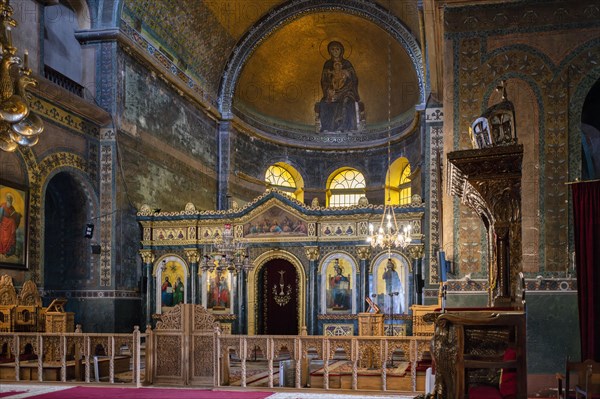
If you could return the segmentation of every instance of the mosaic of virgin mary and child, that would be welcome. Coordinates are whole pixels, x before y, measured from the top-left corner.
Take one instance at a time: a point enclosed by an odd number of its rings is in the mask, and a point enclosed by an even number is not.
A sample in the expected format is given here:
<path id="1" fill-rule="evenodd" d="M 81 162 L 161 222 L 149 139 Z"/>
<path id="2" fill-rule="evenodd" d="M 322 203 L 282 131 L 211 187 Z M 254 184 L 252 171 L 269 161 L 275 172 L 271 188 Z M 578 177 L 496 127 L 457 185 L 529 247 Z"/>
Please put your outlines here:
<path id="1" fill-rule="evenodd" d="M 315 111 L 318 116 L 318 123 L 320 127 L 320 132 L 342 132 L 359 130 L 361 123 L 361 115 L 363 111 L 358 91 L 358 80 L 356 72 L 351 62 L 344 58 L 344 46 L 338 41 L 333 41 L 328 44 L 327 48 L 330 58 L 324 62 L 321 78 L 321 86 L 323 93 L 323 97 L 315 106 Z"/>

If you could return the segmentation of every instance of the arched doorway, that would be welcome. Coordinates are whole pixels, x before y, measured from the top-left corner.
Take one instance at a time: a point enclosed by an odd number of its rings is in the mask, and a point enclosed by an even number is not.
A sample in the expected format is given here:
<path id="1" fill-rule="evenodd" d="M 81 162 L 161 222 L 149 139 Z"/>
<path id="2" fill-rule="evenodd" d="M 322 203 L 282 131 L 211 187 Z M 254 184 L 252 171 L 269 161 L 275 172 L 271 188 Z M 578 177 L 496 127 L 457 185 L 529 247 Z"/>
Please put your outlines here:
<path id="1" fill-rule="evenodd" d="M 257 333 L 272 335 L 299 335 L 299 322 L 298 318 L 300 283 L 298 274 L 293 264 L 286 259 L 272 259 L 264 264 L 258 272 L 257 281 L 257 311 L 258 318 Z"/>
<path id="2" fill-rule="evenodd" d="M 68 287 L 76 288 L 93 280 L 94 274 L 92 268 L 92 249 L 91 244 L 96 240 L 84 236 L 86 224 L 90 222 L 89 213 L 90 209 L 88 197 L 80 183 L 69 172 L 59 172 L 48 183 L 45 193 L 44 204 L 44 283 L 45 289 L 64 289 Z"/>
<path id="3" fill-rule="evenodd" d="M 600 115 L 598 112 L 600 105 L 600 79 L 592 87 L 588 93 L 584 102 L 581 116 L 582 146 L 582 180 L 594 180 L 600 178 Z"/>

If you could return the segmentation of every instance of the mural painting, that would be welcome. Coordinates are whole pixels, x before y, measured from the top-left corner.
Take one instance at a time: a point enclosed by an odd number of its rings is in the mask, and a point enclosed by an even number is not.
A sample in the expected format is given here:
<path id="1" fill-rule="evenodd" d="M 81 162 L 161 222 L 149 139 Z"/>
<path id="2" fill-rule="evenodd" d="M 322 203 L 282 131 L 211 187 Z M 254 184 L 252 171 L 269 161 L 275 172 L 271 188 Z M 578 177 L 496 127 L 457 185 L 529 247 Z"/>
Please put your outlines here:
<path id="1" fill-rule="evenodd" d="M 27 193 L 23 187 L 19 187 L 10 183 L 5 182 L 0 184 L 0 265 L 10 267 L 26 267 L 26 232 L 27 210 Z"/>
<path id="2" fill-rule="evenodd" d="M 326 270 L 327 284 L 326 298 L 327 302 L 326 307 L 328 313 L 350 313 L 352 309 L 352 279 L 351 266 L 347 264 L 344 260 L 336 259 L 329 263 Z"/>
<path id="3" fill-rule="evenodd" d="M 319 115 L 320 125 L 320 132 L 333 132 L 356 131 L 358 127 L 358 112 L 357 106 L 360 102 L 358 90 L 358 80 L 356 72 L 351 62 L 344 58 L 344 47 L 342 43 L 338 41 L 331 41 L 326 48 L 331 58 L 324 62 L 321 78 L 321 84 L 323 96 L 319 103 L 316 104 L 316 111 Z"/>
<path id="4" fill-rule="evenodd" d="M 376 302 L 384 314 L 400 314 L 406 312 L 405 299 L 405 289 L 406 285 L 405 276 L 405 267 L 404 263 L 395 258 L 384 258 L 376 267 L 376 280 L 375 290 Z"/>
<path id="5" fill-rule="evenodd" d="M 167 307 L 171 307 L 184 302 L 185 294 L 185 275 L 183 266 L 178 262 L 174 260 L 164 261 L 161 267 L 160 279 L 161 283 L 160 286 L 161 310 Z"/>
<path id="6" fill-rule="evenodd" d="M 231 292 L 230 283 L 227 272 L 215 270 L 211 272 L 208 272 L 207 279 L 207 308 L 217 312 L 228 312 L 231 306 Z"/>
<path id="7" fill-rule="evenodd" d="M 307 227 L 305 222 L 280 208 L 274 207 L 269 209 L 250 222 L 244 225 L 244 236 L 247 237 L 267 235 L 307 236 Z"/>

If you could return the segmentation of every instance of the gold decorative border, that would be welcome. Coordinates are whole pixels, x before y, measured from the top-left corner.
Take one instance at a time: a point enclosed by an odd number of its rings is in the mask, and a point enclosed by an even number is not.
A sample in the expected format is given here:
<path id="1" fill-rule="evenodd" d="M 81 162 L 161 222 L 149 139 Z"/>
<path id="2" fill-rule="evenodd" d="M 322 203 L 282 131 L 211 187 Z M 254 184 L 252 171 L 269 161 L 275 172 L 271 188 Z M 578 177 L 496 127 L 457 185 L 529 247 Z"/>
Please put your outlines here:
<path id="1" fill-rule="evenodd" d="M 306 279 L 306 274 L 301 261 L 293 254 L 287 251 L 279 250 L 272 250 L 262 254 L 253 261 L 254 267 L 248 274 L 247 284 L 248 290 L 247 296 L 248 310 L 248 335 L 255 335 L 257 330 L 258 308 L 258 302 L 259 298 L 257 298 L 259 279 L 258 281 L 259 272 L 267 262 L 276 259 L 282 259 L 288 261 L 295 267 L 298 278 L 297 291 L 298 289 L 298 307 L 297 311 L 298 321 L 298 327 L 300 332 L 305 325 L 304 321 L 306 312 L 305 305 Z"/>

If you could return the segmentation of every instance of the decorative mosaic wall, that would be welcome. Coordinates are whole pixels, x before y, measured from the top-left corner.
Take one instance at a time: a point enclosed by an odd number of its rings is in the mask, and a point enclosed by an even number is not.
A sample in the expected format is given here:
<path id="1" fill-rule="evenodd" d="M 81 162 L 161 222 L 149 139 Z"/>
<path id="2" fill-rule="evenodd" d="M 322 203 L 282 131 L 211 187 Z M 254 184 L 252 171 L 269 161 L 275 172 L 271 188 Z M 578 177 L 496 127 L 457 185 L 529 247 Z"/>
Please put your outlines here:
<path id="1" fill-rule="evenodd" d="M 459 7 L 445 10 L 446 36 L 451 44 L 445 60 L 454 64 L 452 94 L 454 143 L 452 150 L 471 148 L 468 128 L 473 120 L 493 101 L 493 90 L 501 80 L 508 80 L 509 100 L 525 102 L 525 98 L 511 98 L 510 88 L 528 86 L 535 95 L 533 107 L 539 117 L 535 130 L 539 131 L 539 155 L 531 148 L 525 148 L 524 163 L 536 164 L 534 183 L 539 181 L 539 197 L 524 197 L 523 201 L 539 211 L 539 247 L 533 247 L 531 242 L 524 242 L 524 248 L 532 250 L 539 259 L 539 270 L 528 270 L 550 276 L 563 276 L 570 265 L 568 187 L 564 183 L 575 177 L 570 169 L 580 164 L 580 149 L 568 145 L 580 133 L 576 126 L 570 127 L 569 113 L 570 103 L 580 103 L 587 90 L 577 90 L 582 83 L 591 87 L 589 76 L 600 77 L 598 66 L 600 59 L 600 30 L 588 28 L 598 24 L 598 7 L 591 2 L 575 2 L 568 9 L 555 7 L 554 3 L 507 4 L 465 8 Z M 479 218 L 464 206 L 455 202 L 454 215 L 445 215 L 456 220 L 454 232 L 455 260 L 459 260 L 459 273 L 482 277 L 486 274 L 480 267 L 487 262 L 483 255 L 487 252 Z M 517 127 L 518 136 L 536 134 Z M 588 29 L 582 37 L 583 29 Z"/>
<path id="2" fill-rule="evenodd" d="M 222 71 L 235 41 L 218 22 L 207 5 L 200 1 L 186 0 L 171 2 L 148 0 L 132 0 L 125 2 L 122 15 L 125 21 L 137 30 L 154 38 L 163 48 L 165 53 L 172 57 L 176 57 L 182 70 L 188 71 L 197 79 L 216 97 Z M 198 41 L 194 37 L 204 39 Z"/>

